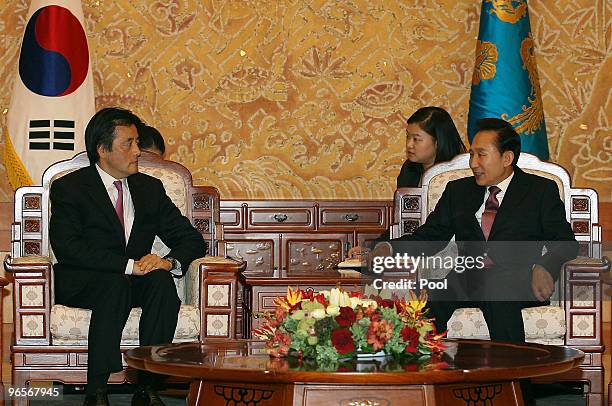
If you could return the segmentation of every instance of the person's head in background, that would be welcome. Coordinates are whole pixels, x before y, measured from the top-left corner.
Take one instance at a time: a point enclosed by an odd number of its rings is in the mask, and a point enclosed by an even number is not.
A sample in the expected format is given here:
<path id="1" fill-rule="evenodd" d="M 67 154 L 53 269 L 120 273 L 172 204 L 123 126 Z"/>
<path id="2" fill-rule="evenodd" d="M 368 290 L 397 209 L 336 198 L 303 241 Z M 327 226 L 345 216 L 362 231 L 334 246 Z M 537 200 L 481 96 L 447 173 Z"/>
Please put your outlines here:
<path id="1" fill-rule="evenodd" d="M 139 136 L 139 146 L 141 151 L 146 151 L 151 152 L 163 157 L 165 152 L 165 143 L 163 138 L 159 131 L 153 127 L 143 124 L 137 127 Z"/>
<path id="2" fill-rule="evenodd" d="M 449 113 L 440 107 L 427 106 L 419 109 L 408 118 L 406 130 L 406 149 L 407 159 L 403 166 L 397 179 L 397 187 L 414 187 L 419 185 L 424 172 L 436 163 L 450 160 L 459 154 L 466 152 L 466 148 Z"/>
<path id="3" fill-rule="evenodd" d="M 441 107 L 422 107 L 409 117 L 407 121 L 406 134 L 406 147 L 407 159 L 412 162 L 421 164 L 425 170 L 439 162 L 449 161 L 458 154 L 466 152 L 466 148 L 449 113 Z"/>

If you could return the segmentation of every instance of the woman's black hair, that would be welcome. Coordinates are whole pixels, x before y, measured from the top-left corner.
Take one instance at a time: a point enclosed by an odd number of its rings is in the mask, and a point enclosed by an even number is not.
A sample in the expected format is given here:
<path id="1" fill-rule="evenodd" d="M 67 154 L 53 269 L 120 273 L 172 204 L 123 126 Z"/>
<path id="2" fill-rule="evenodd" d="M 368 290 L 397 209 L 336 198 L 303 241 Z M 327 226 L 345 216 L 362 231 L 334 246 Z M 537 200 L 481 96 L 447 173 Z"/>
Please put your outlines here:
<path id="1" fill-rule="evenodd" d="M 467 151 L 465 146 L 451 117 L 447 111 L 439 107 L 430 106 L 420 108 L 407 119 L 407 124 L 416 124 L 424 131 L 433 137 L 436 142 L 436 152 L 435 163 L 449 161 L 457 155 Z"/>
<path id="2" fill-rule="evenodd" d="M 407 124 L 416 124 L 424 131 L 433 137 L 436 142 L 436 152 L 435 163 L 449 161 L 457 155 L 466 152 L 466 148 L 452 119 L 447 111 L 439 107 L 428 106 L 419 109 L 408 118 Z M 397 179 L 397 187 L 415 187 L 419 185 L 424 170 L 422 164 L 408 161 L 406 161 L 403 166 Z"/>

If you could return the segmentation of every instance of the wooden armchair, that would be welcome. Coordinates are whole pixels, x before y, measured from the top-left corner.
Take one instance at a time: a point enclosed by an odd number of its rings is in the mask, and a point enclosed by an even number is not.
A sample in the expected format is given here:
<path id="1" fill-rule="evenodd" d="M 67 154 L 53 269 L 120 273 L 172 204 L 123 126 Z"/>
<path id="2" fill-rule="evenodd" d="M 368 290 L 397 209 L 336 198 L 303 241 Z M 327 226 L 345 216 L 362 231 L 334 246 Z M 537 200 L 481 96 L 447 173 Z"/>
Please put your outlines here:
<path id="1" fill-rule="evenodd" d="M 49 191 L 52 182 L 67 173 L 89 164 L 86 154 L 82 153 L 69 160 L 54 164 L 44 172 L 42 186 L 24 187 L 17 190 L 15 196 L 15 219 L 12 226 L 11 253 L 4 260 L 5 269 L 14 275 L 14 312 L 15 334 L 11 349 L 13 386 L 23 386 L 32 381 L 57 381 L 74 384 L 86 382 L 87 352 L 87 339 L 90 311 L 54 304 L 52 263 L 54 259 L 49 242 L 48 229 L 50 212 Z M 208 256 L 195 260 L 184 278 L 177 280 L 177 288 L 182 304 L 174 342 L 195 341 L 205 338 L 235 338 L 236 309 L 230 302 L 236 289 L 237 274 L 245 267 L 241 262 L 216 256 L 223 231 L 219 221 L 219 192 L 213 187 L 193 186 L 190 172 L 178 163 L 164 160 L 153 154 L 143 153 L 139 160 L 140 171 L 161 179 L 170 198 L 203 236 L 208 248 Z M 138 320 L 141 311 L 133 308 L 123 333 L 122 349 L 127 349 L 138 345 Z M 120 383 L 126 380 L 125 371 L 111 375 L 110 382 Z M 153 251 L 163 249 L 154 243 Z"/>
<path id="2" fill-rule="evenodd" d="M 526 341 L 554 345 L 565 345 L 585 352 L 585 358 L 582 365 L 560 376 L 551 377 L 553 381 L 581 381 L 585 383 L 588 405 L 602 405 L 604 371 L 602 356 L 604 350 L 602 334 L 602 291 L 599 273 L 609 270 L 610 262 L 605 258 L 601 260 L 601 228 L 598 224 L 598 203 L 596 191 L 589 189 L 572 188 L 569 175 L 560 165 L 541 161 L 531 154 L 521 153 L 518 166 L 525 171 L 551 179 L 557 183 L 561 197 L 565 204 L 567 218 L 571 225 L 580 247 L 580 257 L 564 265 L 559 283 L 550 305 L 523 309 Z M 472 175 L 469 165 L 469 154 L 462 154 L 449 162 L 436 165 L 425 173 L 421 187 L 398 189 L 395 194 L 394 209 L 395 224 L 392 229 L 392 236 L 397 237 L 412 232 L 424 222 L 427 216 L 433 209 L 449 181 Z M 452 338 L 465 338 L 488 339 L 489 333 L 482 312 L 475 308 L 457 309 L 448 323 L 448 336 Z"/>

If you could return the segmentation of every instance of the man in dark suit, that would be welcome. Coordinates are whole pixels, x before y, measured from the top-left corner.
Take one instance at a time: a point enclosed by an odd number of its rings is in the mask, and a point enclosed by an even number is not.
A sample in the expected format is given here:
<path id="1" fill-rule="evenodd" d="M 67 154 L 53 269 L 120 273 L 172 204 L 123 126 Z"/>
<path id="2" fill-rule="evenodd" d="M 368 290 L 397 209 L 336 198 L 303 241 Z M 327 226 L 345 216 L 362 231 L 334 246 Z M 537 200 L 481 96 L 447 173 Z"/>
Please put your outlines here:
<path id="1" fill-rule="evenodd" d="M 193 260 L 206 254 L 204 241 L 166 194 L 161 181 L 138 172 L 138 158 L 140 154 L 136 126 L 141 121 L 130 111 L 117 108 L 105 108 L 96 113 L 88 124 L 85 134 L 86 148 L 91 165 L 60 177 L 52 183 L 50 193 L 51 207 L 50 240 L 57 262 L 54 266 L 55 286 L 55 299 L 57 303 L 92 310 L 88 342 L 88 360 L 86 405 L 107 405 L 106 384 L 111 373 L 122 370 L 120 346 L 122 332 L 132 307 L 142 307 L 139 329 L 140 345 L 166 344 L 172 341 L 178 318 L 180 303 L 173 280 L 173 275 L 179 277 L 184 274 Z M 163 404 L 155 391 L 161 377 L 143 373 L 139 375 L 139 385 L 132 401 L 133 405 Z M 151 247 L 156 234 L 172 249 L 164 259 L 151 253 Z"/>
<path id="2" fill-rule="evenodd" d="M 430 293 L 430 309 L 438 331 L 446 330 L 447 321 L 457 307 L 481 307 L 492 339 L 524 343 L 524 328 L 521 311 L 525 307 L 536 305 L 549 300 L 554 291 L 554 283 L 559 277 L 561 264 L 576 257 L 577 243 L 565 215 L 565 210 L 555 181 L 523 172 L 517 165 L 520 152 L 520 138 L 510 124 L 501 119 L 483 119 L 478 124 L 478 130 L 470 148 L 470 166 L 474 175 L 448 183 L 434 210 L 423 225 L 412 234 L 393 241 L 394 250 L 407 252 L 411 255 L 431 255 L 439 251 L 455 235 L 460 256 L 474 258 L 481 257 L 481 267 L 475 266 L 461 273 L 452 270 L 447 277 L 448 290 Z"/>

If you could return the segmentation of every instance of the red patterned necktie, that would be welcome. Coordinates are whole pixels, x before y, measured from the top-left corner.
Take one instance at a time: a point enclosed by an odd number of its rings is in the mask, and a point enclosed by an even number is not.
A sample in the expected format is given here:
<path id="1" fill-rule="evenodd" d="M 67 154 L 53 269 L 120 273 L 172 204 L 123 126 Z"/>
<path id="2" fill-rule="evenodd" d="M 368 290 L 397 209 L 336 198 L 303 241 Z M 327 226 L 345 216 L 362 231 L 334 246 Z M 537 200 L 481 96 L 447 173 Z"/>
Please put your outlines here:
<path id="1" fill-rule="evenodd" d="M 117 200 L 115 206 L 115 210 L 118 217 L 123 228 L 124 226 L 123 204 L 123 193 L 122 182 L 118 180 L 113 182 L 113 183 L 116 188 L 118 192 L 118 195 Z"/>
<path id="2" fill-rule="evenodd" d="M 495 217 L 497 212 L 499 208 L 499 202 L 497 199 L 497 194 L 502 190 L 496 186 L 489 186 L 489 196 L 485 203 L 485 209 L 482 215 L 481 223 L 481 227 L 486 240 L 488 240 Z"/>

